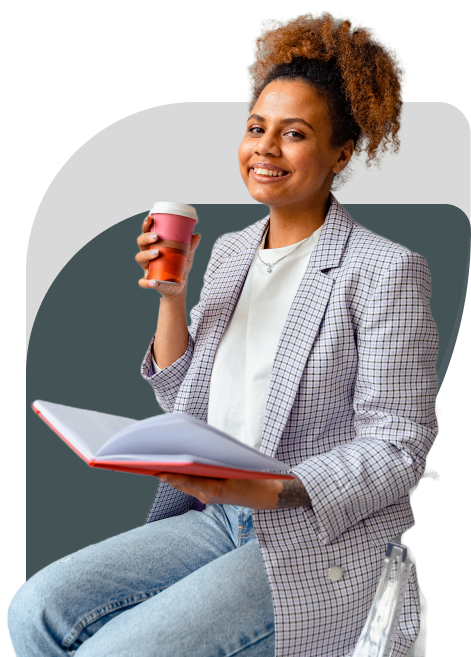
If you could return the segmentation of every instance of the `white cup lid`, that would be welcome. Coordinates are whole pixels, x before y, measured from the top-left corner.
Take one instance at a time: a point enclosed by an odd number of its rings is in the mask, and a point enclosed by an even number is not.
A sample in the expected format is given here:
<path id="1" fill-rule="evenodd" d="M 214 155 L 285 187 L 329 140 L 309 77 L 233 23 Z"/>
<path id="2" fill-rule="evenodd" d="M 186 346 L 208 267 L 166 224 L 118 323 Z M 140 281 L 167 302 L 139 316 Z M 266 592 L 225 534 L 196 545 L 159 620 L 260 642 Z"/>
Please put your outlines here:
<path id="1" fill-rule="evenodd" d="M 163 201 L 159 202 L 155 202 L 149 214 L 154 214 L 158 213 L 165 214 L 172 214 L 184 216 L 194 219 L 198 222 L 197 214 L 195 208 L 192 206 L 177 202 L 168 202 Z"/>

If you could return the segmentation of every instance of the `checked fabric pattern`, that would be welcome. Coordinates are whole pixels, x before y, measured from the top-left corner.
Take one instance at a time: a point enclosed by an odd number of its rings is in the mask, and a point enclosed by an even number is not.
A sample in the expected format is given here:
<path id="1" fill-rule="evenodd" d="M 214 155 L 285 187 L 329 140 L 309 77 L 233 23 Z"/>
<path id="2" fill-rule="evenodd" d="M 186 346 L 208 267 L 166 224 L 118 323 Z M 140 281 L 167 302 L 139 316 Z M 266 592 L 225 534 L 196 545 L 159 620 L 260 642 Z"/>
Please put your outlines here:
<path id="1" fill-rule="evenodd" d="M 425 258 L 358 225 L 332 195 L 330 209 L 283 328 L 274 362 L 262 434 L 261 451 L 289 464 L 305 486 L 311 498 L 311 507 L 252 512 L 271 586 L 275 611 L 277 657 L 344 657 L 351 654 L 367 616 L 377 585 L 387 542 L 410 528 L 414 521 L 408 493 L 424 472 L 426 456 L 438 432 L 435 405 L 437 386 L 435 366 L 438 349 L 438 332 L 430 311 L 431 276 Z M 154 390 L 158 402 L 165 412 L 184 412 L 206 422 L 212 364 L 216 349 L 235 307 L 267 221 L 267 217 L 241 231 L 221 236 L 214 245 L 199 303 L 192 310 L 187 351 L 176 362 L 155 375 L 149 347 L 141 371 Z M 419 630 L 419 598 L 414 566 L 392 656 L 404 656 Z M 184 513 L 193 507 L 195 499 L 161 483 L 148 517 L 148 522 Z M 343 578 L 333 583 L 327 575 L 333 564 L 342 567 Z"/>

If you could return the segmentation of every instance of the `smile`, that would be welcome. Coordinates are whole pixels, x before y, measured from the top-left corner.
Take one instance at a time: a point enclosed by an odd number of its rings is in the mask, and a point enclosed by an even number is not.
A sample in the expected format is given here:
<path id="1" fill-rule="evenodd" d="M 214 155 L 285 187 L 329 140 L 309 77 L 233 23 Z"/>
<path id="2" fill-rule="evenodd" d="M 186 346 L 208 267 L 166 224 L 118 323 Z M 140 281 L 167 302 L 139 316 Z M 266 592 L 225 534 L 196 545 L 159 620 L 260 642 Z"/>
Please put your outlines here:
<path id="1" fill-rule="evenodd" d="M 252 167 L 253 171 L 258 174 L 268 176 L 276 176 L 280 177 L 285 173 L 282 171 L 269 169 Z"/>
<path id="2" fill-rule="evenodd" d="M 250 168 L 250 174 L 253 179 L 258 182 L 267 183 L 272 183 L 277 182 L 291 176 L 291 172 L 284 172 L 276 170 L 266 169 L 260 168 Z"/>

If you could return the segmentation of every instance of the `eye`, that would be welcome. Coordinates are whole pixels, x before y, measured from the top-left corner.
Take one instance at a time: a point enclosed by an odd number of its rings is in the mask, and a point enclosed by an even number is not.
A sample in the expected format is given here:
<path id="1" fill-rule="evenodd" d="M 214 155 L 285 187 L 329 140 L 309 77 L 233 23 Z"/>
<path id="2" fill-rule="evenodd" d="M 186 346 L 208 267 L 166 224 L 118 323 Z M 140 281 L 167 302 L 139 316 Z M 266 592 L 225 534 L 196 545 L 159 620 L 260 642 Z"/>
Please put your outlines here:
<path id="1" fill-rule="evenodd" d="M 295 136 L 292 138 L 304 138 L 304 135 L 296 131 L 292 130 L 291 130 L 284 134 L 288 135 L 291 134 Z"/>
<path id="2" fill-rule="evenodd" d="M 253 126 L 247 131 L 253 134 L 261 134 L 259 133 L 252 132 L 255 130 L 259 130 L 263 132 L 262 128 L 261 128 L 258 126 Z"/>

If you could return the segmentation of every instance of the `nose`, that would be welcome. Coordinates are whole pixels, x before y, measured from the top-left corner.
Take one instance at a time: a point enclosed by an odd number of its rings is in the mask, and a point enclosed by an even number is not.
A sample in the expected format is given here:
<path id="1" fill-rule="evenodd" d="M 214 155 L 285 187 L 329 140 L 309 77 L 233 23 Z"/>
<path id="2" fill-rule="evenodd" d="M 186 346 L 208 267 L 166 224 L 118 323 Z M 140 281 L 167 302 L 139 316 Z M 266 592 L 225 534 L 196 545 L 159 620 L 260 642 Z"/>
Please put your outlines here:
<path id="1" fill-rule="evenodd" d="M 257 139 L 254 145 L 254 154 L 262 155 L 264 156 L 271 155 L 277 157 L 281 156 L 281 149 L 274 135 L 267 130 L 266 132 Z"/>

